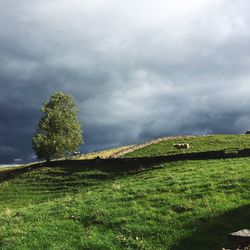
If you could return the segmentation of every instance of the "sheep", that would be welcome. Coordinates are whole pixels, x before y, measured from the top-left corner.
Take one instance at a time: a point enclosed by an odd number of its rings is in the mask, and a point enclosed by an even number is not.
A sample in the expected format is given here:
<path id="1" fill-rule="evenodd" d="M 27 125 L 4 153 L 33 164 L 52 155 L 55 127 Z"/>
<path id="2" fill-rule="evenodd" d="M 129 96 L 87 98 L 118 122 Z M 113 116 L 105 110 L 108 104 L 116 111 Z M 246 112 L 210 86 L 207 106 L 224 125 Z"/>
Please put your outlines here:
<path id="1" fill-rule="evenodd" d="M 174 144 L 174 147 L 180 150 L 183 149 L 184 150 L 188 150 L 190 147 L 188 143 L 177 143 L 179 144 Z"/>

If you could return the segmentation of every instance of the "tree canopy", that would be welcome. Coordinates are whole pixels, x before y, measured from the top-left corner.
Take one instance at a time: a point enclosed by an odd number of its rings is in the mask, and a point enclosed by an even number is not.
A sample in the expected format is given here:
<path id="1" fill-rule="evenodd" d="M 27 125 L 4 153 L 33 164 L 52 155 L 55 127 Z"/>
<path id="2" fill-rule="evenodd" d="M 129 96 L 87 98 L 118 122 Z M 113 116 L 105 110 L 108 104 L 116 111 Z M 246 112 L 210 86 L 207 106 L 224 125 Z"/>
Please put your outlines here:
<path id="1" fill-rule="evenodd" d="M 36 154 L 38 159 L 45 159 L 48 161 L 53 158 L 64 157 L 69 154 L 76 150 L 83 141 L 81 126 L 77 116 L 78 109 L 71 95 L 61 92 L 56 92 L 50 97 L 49 101 L 47 101 L 42 105 L 41 110 L 44 114 L 40 121 L 36 132 L 32 139 L 33 148 Z"/>

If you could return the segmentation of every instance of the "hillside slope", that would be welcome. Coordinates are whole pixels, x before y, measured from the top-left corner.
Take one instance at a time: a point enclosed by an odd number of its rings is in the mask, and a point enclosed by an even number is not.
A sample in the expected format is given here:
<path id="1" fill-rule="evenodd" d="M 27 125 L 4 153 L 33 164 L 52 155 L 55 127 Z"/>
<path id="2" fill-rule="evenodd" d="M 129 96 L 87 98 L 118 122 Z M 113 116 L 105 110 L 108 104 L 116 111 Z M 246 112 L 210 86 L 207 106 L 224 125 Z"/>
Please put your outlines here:
<path id="1" fill-rule="evenodd" d="M 144 157 L 148 156 L 171 155 L 180 153 L 180 151 L 173 147 L 174 144 L 179 143 L 189 143 L 191 147 L 187 152 L 196 152 L 213 151 L 224 149 L 232 148 L 236 148 L 241 149 L 250 148 L 250 135 L 225 135 L 215 135 L 193 136 L 176 136 L 164 137 L 144 142 L 144 143 L 119 147 L 85 154 L 73 158 L 77 160 L 93 159 L 97 157 L 103 158 L 107 158 L 111 157 L 115 158 L 124 157 Z"/>
<path id="2" fill-rule="evenodd" d="M 169 163 L 157 166 L 153 169 L 131 174 L 118 175 L 93 168 L 75 168 L 68 166 L 50 168 L 46 167 L 22 174 L 0 184 L 0 206 L 1 210 L 0 221 L 0 249 L 7 249 L 168 249 L 219 249 L 223 246 L 230 246 L 226 236 L 230 232 L 249 227 L 250 215 L 250 158 L 202 161 L 192 161 Z"/>
<path id="3" fill-rule="evenodd" d="M 124 157 L 138 157 L 157 156 L 177 154 L 181 152 L 173 146 L 177 143 L 187 143 L 191 146 L 188 152 L 196 152 L 215 151 L 225 149 L 237 148 L 240 149 L 250 148 L 250 135 L 207 135 L 205 136 L 189 136 L 167 137 L 153 141 L 149 144 L 145 144 L 145 147 L 134 148 L 134 150 L 128 152 L 124 152 Z"/>

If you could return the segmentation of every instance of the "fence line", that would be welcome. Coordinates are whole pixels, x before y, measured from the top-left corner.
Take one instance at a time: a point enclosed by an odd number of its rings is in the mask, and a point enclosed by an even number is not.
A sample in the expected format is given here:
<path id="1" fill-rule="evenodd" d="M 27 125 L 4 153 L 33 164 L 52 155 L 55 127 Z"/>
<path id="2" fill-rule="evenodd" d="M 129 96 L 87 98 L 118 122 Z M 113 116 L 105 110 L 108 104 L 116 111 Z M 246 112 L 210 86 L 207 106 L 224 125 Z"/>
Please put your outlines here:
<path id="1" fill-rule="evenodd" d="M 191 153 L 184 153 L 171 155 L 148 157 L 119 158 L 114 158 L 102 159 L 98 157 L 94 159 L 86 160 L 56 160 L 49 163 L 49 166 L 54 167 L 61 167 L 70 165 L 73 169 L 74 167 L 88 169 L 93 168 L 97 168 L 101 170 L 109 171 L 122 172 L 137 170 L 141 168 L 146 168 L 151 167 L 158 164 L 166 162 L 170 162 L 190 160 L 199 160 L 222 159 L 233 158 L 250 157 L 250 148 L 246 149 L 239 150 L 235 149 L 226 149 L 218 151 L 195 152 Z M 48 163 L 36 163 L 32 165 L 26 166 L 21 168 L 5 170 L 0 172 L 0 182 L 5 180 L 13 177 L 19 174 L 33 170 L 41 167 L 48 166 Z"/>

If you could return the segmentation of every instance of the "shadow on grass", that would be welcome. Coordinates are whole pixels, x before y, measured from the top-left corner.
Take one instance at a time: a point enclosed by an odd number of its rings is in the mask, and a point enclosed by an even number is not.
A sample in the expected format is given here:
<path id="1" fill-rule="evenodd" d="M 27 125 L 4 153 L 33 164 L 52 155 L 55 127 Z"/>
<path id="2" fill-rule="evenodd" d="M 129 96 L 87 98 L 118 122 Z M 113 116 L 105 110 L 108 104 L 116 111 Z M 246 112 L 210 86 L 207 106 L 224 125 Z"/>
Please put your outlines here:
<path id="1" fill-rule="evenodd" d="M 237 154 L 234 153 L 232 154 L 225 153 L 225 150 L 213 151 L 198 152 L 186 153 L 181 153 L 172 155 L 168 155 L 145 157 L 119 158 L 114 158 L 102 159 L 98 157 L 94 159 L 86 160 L 56 160 L 49 163 L 44 162 L 36 163 L 26 166 L 15 169 L 11 169 L 5 170 L 0 172 L 0 182 L 10 179 L 14 177 L 19 174 L 43 167 L 58 167 L 69 166 L 73 168 L 79 168 L 89 170 L 94 168 L 110 173 L 120 174 L 128 172 L 135 172 L 141 169 L 151 168 L 156 165 L 163 163 L 179 161 L 190 160 L 197 160 L 220 159 L 233 158 L 246 157 L 250 157 L 250 149 L 242 149 L 244 150 L 239 150 Z"/>
<path id="2" fill-rule="evenodd" d="M 228 235 L 233 232 L 238 231 L 242 229 L 250 229 L 250 205 L 245 205 L 230 211 L 220 216 L 198 222 L 198 229 L 194 232 L 192 236 L 183 240 L 178 243 L 179 244 L 171 249 L 175 249 L 206 250 L 215 250 L 225 248 L 234 249 L 238 246 L 233 245 L 230 241 Z"/>

